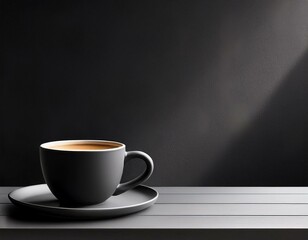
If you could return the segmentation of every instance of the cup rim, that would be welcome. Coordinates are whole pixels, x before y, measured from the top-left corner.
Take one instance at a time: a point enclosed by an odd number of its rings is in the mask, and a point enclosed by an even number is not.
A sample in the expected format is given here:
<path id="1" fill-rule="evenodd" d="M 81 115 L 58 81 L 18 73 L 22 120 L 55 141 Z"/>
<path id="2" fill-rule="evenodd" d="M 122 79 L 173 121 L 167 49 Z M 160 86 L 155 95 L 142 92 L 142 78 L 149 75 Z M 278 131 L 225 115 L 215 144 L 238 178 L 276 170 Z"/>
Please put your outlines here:
<path id="1" fill-rule="evenodd" d="M 40 146 L 40 148 L 48 150 L 56 151 L 73 152 L 105 152 L 116 151 L 120 149 L 125 148 L 125 144 L 116 141 L 108 140 L 93 140 L 85 139 L 83 140 L 63 140 L 51 141 L 43 143 Z M 60 145 L 65 143 L 70 144 L 70 143 L 74 144 L 75 143 L 112 143 L 118 145 L 120 145 L 119 146 L 107 149 L 90 149 L 86 150 L 82 149 L 83 150 L 73 149 L 59 149 L 51 148 L 51 146 L 55 146 L 59 144 Z"/>

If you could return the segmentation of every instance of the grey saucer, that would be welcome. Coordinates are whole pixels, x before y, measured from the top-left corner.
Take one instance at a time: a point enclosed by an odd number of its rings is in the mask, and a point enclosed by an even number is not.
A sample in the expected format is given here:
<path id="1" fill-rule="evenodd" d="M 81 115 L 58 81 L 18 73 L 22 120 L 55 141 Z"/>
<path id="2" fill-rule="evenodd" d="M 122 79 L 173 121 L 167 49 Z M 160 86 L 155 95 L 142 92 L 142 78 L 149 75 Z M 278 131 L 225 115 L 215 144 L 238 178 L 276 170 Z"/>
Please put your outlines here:
<path id="1" fill-rule="evenodd" d="M 146 209 L 155 203 L 158 197 L 158 192 L 152 188 L 141 185 L 120 195 L 110 197 L 105 202 L 95 205 L 80 207 L 74 207 L 62 206 L 50 191 L 46 184 L 41 184 L 21 188 L 11 192 L 8 196 L 12 203 L 27 210 L 35 211 L 42 214 L 56 217 L 76 219 L 92 219 L 116 217 L 133 213 Z"/>

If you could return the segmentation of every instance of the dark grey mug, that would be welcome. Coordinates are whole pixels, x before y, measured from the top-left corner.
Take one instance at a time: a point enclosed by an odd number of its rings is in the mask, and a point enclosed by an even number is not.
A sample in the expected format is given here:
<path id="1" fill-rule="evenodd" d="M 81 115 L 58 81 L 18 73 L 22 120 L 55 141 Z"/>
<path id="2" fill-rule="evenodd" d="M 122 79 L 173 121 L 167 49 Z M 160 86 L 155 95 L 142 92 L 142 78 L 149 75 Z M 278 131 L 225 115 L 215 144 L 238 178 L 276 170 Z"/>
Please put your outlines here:
<path id="1" fill-rule="evenodd" d="M 151 157 L 145 153 L 140 151 L 134 151 L 126 152 L 124 144 L 115 141 L 95 140 L 64 140 L 45 143 L 40 146 L 40 159 L 43 175 L 46 182 L 51 191 L 60 202 L 71 205 L 89 205 L 101 203 L 113 195 L 117 195 L 135 187 L 148 179 L 152 174 L 154 167 Z M 125 163 L 133 158 L 142 159 L 146 164 L 146 170 L 139 176 L 125 183 L 120 183 Z M 97 149 L 93 147 L 97 145 Z"/>

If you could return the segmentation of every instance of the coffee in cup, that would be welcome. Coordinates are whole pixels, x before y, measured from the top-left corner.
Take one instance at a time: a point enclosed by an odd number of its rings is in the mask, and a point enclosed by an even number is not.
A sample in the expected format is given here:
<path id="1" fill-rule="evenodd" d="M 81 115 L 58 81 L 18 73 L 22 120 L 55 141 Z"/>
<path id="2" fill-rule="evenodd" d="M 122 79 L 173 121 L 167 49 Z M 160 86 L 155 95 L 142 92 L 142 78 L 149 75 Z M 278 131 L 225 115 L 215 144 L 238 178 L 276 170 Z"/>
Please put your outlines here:
<path id="1" fill-rule="evenodd" d="M 117 195 L 135 187 L 148 179 L 151 175 L 153 171 L 154 165 L 150 156 L 143 152 L 139 151 L 134 151 L 126 152 L 124 144 L 115 141 L 95 140 L 64 140 L 45 143 L 40 146 L 40 159 L 43 175 L 46 182 L 51 191 L 60 202 L 67 205 L 88 205 L 97 204 L 103 202 L 113 195 Z M 125 183 L 120 183 L 123 173 L 124 163 L 134 158 L 138 158 L 143 160 L 146 164 L 146 170 L 139 176 Z"/>

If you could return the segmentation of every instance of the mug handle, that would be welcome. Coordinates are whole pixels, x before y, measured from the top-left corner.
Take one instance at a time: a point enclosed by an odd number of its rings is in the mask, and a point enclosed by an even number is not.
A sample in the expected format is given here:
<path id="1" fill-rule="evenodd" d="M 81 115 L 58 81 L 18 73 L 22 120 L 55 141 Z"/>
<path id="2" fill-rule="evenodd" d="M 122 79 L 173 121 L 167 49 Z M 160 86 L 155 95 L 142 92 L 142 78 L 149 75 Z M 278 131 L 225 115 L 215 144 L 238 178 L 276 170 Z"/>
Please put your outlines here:
<path id="1" fill-rule="evenodd" d="M 134 158 L 142 159 L 146 164 L 146 169 L 142 174 L 135 178 L 127 182 L 119 184 L 113 195 L 115 196 L 125 192 L 126 191 L 135 187 L 145 181 L 150 177 L 152 173 L 154 168 L 154 164 L 152 158 L 147 154 L 143 152 L 139 151 L 130 151 L 126 153 L 125 160 L 124 160 L 126 164 L 129 161 Z"/>

